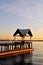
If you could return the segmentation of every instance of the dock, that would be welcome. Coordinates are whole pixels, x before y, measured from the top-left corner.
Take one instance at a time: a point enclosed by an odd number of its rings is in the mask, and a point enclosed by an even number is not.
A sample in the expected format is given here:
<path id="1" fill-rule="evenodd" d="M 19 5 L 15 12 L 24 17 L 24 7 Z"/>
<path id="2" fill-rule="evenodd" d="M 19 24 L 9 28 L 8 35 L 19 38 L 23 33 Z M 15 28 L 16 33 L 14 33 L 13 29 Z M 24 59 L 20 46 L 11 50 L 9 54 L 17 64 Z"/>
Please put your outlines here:
<path id="1" fill-rule="evenodd" d="M 14 41 L 13 41 L 10 43 L 0 43 L 0 58 L 6 57 L 10 56 L 8 57 L 13 56 L 15 56 L 23 54 L 28 54 L 26 53 L 32 54 L 30 53 L 34 51 L 34 47 L 33 49 L 32 46 L 31 37 L 33 36 L 30 30 L 31 29 L 22 29 L 24 30 L 20 29 L 17 29 L 13 36 L 14 36 Z M 19 33 L 19 37 L 20 35 L 22 39 L 22 40 L 19 41 L 19 39 L 17 42 L 16 37 L 17 36 L 18 36 L 17 34 Z M 29 35 L 30 39 L 31 40 L 24 40 L 24 39 L 27 34 L 27 38 Z"/>
<path id="2" fill-rule="evenodd" d="M 0 58 L 5 57 L 18 56 L 16 55 L 26 54 L 30 52 L 34 51 L 34 49 L 26 49 L 24 50 L 17 50 L 6 52 L 4 52 L 0 53 Z"/>

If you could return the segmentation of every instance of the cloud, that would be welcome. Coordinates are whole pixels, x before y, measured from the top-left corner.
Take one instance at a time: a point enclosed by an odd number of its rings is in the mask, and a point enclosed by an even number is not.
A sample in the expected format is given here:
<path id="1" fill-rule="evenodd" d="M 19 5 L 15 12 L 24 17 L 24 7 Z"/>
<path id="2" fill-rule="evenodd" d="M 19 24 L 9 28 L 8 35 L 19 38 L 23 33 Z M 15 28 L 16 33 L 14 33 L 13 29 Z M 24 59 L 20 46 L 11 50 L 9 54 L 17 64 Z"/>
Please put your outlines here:
<path id="1" fill-rule="evenodd" d="M 4 4 L 0 6 L 0 9 L 1 9 L 7 12 L 19 13 L 18 14 L 26 14 L 26 15 L 29 15 L 29 12 L 30 14 L 33 14 L 33 15 L 36 14 L 36 15 L 38 14 L 38 15 L 40 15 L 39 13 L 42 13 L 43 12 L 43 3 L 40 3 L 40 0 L 38 0 L 39 2 L 37 2 L 37 0 L 31 0 L 30 2 L 29 0 L 19 0 L 17 2 L 12 2 L 8 4 Z M 33 14 L 33 13 L 35 13 Z"/>
<path id="2" fill-rule="evenodd" d="M 14 14 L 18 16 L 20 16 L 24 18 L 26 18 L 31 21 L 35 22 L 38 21 L 36 22 L 43 21 L 43 0 L 17 0 L 19 1 L 15 0 L 17 1 L 12 0 L 14 1 L 6 4 L 4 4 L 0 6 L 0 10 L 4 11 L 5 12 L 9 12 Z"/>

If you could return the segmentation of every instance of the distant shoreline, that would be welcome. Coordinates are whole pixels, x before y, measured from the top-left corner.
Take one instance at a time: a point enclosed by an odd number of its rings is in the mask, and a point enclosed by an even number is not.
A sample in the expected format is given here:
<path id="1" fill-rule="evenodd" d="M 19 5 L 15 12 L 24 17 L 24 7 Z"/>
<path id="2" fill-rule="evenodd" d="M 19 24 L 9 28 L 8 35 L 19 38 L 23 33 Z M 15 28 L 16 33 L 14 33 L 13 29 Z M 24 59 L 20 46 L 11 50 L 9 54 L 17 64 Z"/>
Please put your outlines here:
<path id="1" fill-rule="evenodd" d="M 42 42 L 43 40 L 30 40 L 33 41 Z"/>
<path id="2" fill-rule="evenodd" d="M 1 41 L 15 41 L 13 40 L 0 40 Z M 43 41 L 43 40 L 30 40 L 33 41 Z M 26 41 L 28 41 L 27 39 Z M 18 40 L 17 39 L 17 41 L 18 41 Z M 19 39 L 19 41 L 20 41 L 20 40 Z"/>

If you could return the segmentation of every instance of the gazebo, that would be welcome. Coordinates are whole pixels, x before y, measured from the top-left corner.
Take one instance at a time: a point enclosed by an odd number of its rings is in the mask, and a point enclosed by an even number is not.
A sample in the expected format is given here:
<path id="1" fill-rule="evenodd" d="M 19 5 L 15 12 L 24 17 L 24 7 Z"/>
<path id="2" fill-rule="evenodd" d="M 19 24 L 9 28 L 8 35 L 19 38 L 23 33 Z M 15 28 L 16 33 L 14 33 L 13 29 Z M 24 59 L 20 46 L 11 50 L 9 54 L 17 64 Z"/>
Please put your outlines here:
<path id="1" fill-rule="evenodd" d="M 27 53 L 31 54 L 32 50 L 33 52 L 34 50 L 32 47 L 31 37 L 33 36 L 31 30 L 29 29 L 17 29 L 13 35 L 14 36 L 14 41 L 10 42 L 8 42 L 0 43 L 0 59 L 1 57 L 14 56 L 22 54 L 26 54 Z M 17 34 L 17 37 L 19 33 L 19 37 L 20 36 L 22 40 L 19 41 L 15 40 L 17 38 L 15 38 Z M 31 39 L 29 40 L 24 40 L 25 36 L 27 36 Z"/>
<path id="2" fill-rule="evenodd" d="M 13 35 L 14 37 L 15 42 L 16 40 L 15 39 L 16 35 L 17 37 L 19 33 L 20 38 L 21 36 L 22 38 L 21 42 L 16 42 L 15 43 L 15 49 L 17 45 L 20 45 L 20 49 L 22 45 L 24 49 L 24 44 L 26 44 L 26 48 L 28 45 L 29 49 L 31 47 L 32 49 L 32 45 L 31 38 L 33 36 L 31 30 L 29 29 L 17 29 Z M 26 41 L 28 40 L 24 40 L 25 36 L 31 37 L 30 38 L 30 40 Z"/>

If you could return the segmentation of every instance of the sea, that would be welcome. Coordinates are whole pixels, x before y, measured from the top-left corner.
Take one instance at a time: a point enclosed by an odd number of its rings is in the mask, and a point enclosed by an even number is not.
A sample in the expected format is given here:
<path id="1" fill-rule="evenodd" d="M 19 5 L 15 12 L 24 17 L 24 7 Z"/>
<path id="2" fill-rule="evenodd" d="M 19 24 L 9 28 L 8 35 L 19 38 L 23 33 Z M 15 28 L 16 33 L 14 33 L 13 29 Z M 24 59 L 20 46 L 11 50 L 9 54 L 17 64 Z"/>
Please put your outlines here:
<path id="1" fill-rule="evenodd" d="M 32 41 L 32 44 L 34 45 L 32 45 L 34 49 L 34 50 L 30 56 L 29 54 L 14 56 L 16 57 L 10 57 L 4 58 L 2 59 L 1 57 L 0 61 L 0 65 L 43 65 L 43 41 Z M 1 43 L 5 43 L 5 41 L 1 41 L 0 42 Z M 8 43 L 10 41 L 6 41 Z"/>

